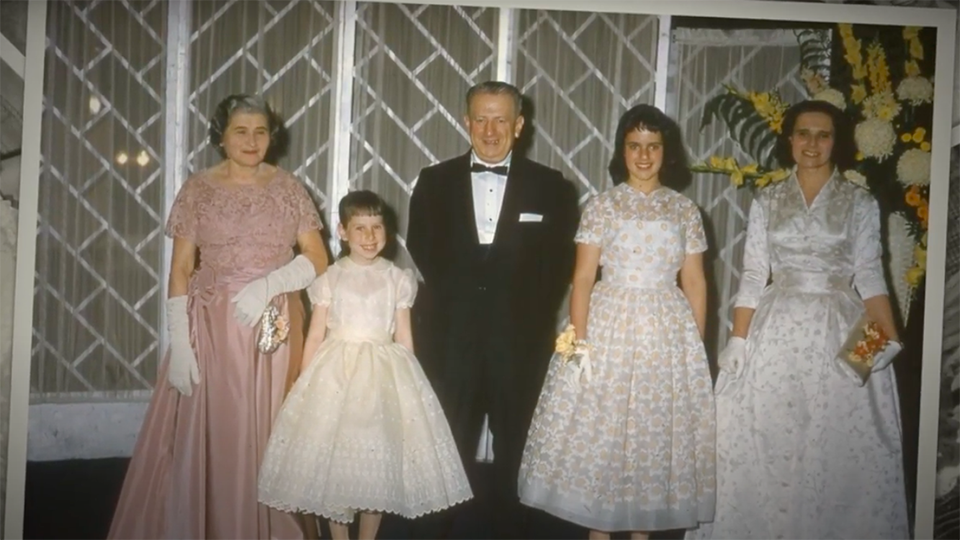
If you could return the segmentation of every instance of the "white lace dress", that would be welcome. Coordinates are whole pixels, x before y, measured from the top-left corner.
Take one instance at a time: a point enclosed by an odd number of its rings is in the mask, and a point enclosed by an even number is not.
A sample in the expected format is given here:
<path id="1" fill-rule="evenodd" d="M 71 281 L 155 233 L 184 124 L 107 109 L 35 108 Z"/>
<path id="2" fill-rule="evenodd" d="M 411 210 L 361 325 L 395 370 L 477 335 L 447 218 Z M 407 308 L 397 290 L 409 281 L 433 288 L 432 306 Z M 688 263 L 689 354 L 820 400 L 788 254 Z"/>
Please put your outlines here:
<path id="1" fill-rule="evenodd" d="M 688 535 L 697 538 L 749 539 L 806 538 L 880 539 L 909 537 L 903 474 L 899 405 L 893 368 L 874 373 L 862 388 L 838 368 L 834 357 L 863 311 L 862 298 L 885 294 L 878 205 L 869 192 L 835 174 L 808 208 L 795 176 L 759 192 L 751 207 L 740 288 L 734 305 L 756 309 L 747 338 L 747 362 L 742 378 L 730 382 L 722 371 L 717 382 L 717 508 L 715 521 Z"/>
<path id="2" fill-rule="evenodd" d="M 281 510 L 312 513 L 342 522 L 351 522 L 355 511 L 362 510 L 394 513 L 411 518 L 452 506 L 473 497 L 445 416 L 415 356 L 407 349 L 393 340 L 396 310 L 412 307 L 417 285 L 413 274 L 381 258 L 369 266 L 361 266 L 344 257 L 331 267 L 307 289 L 313 305 L 328 306 L 327 336 L 310 364 L 301 374 L 279 412 L 260 471 L 259 501 Z"/>
<path id="3" fill-rule="evenodd" d="M 576 374 L 574 366 L 553 357 L 527 439 L 519 475 L 520 502 L 592 529 L 604 531 L 639 531 L 686 528 L 713 518 L 714 498 L 715 421 L 712 386 L 706 354 L 689 303 L 677 285 L 678 272 L 687 254 L 703 252 L 707 247 L 699 210 L 691 200 L 668 188 L 660 188 L 647 195 L 624 183 L 594 198 L 585 208 L 576 242 L 601 247 L 602 280 L 595 284 L 591 295 L 586 335 L 592 348 L 592 377 L 571 385 Z"/>

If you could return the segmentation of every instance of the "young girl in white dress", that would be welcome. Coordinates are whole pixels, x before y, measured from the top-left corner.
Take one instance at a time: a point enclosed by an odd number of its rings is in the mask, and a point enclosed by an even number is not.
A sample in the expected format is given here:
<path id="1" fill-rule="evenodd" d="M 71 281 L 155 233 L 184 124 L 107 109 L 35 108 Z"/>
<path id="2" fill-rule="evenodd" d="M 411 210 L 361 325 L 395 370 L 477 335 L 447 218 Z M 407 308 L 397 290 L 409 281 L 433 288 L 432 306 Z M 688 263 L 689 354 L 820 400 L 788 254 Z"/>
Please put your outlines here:
<path id="1" fill-rule="evenodd" d="M 577 246 L 576 266 L 570 302 L 570 319 L 578 339 L 588 343 L 590 368 L 580 361 L 565 362 L 559 354 L 553 357 L 527 439 L 519 476 L 520 502 L 591 529 L 590 538 L 608 538 L 611 531 L 631 531 L 633 538 L 646 538 L 649 531 L 692 527 L 713 517 L 715 498 L 715 420 L 711 378 L 702 338 L 706 312 L 706 290 L 702 256 L 707 247 L 699 210 L 692 201 L 660 182 L 682 183 L 689 178 L 681 135 L 675 123 L 654 107 L 641 104 L 623 114 L 616 133 L 615 152 L 609 167 L 615 186 L 587 203 L 576 238 Z M 602 266 L 602 280 L 595 283 L 598 266 Z"/>
<path id="2" fill-rule="evenodd" d="M 279 413 L 265 453 L 259 481 L 259 500 L 269 506 L 291 512 L 305 512 L 329 518 L 333 539 L 348 539 L 348 524 L 360 513 L 359 538 L 375 538 L 382 511 L 413 518 L 455 505 L 473 496 L 443 411 L 413 352 L 410 313 L 418 285 L 411 270 L 402 270 L 380 256 L 388 240 L 384 202 L 371 191 L 354 191 L 341 200 L 338 231 L 345 254 L 307 289 L 314 308 L 304 350 L 304 368 Z"/>

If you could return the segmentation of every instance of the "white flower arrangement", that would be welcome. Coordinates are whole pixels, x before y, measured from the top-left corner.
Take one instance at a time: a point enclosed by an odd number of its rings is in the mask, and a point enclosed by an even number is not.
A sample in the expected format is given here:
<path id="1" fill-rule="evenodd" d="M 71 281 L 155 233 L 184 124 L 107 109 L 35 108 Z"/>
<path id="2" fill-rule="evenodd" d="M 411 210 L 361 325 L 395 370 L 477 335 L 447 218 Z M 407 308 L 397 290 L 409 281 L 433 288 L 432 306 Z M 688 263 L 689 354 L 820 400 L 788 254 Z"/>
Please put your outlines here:
<path id="1" fill-rule="evenodd" d="M 934 90 L 932 82 L 927 77 L 917 76 L 908 76 L 901 81 L 896 90 L 898 100 L 909 102 L 911 105 L 916 106 L 932 101 Z"/>
<path id="2" fill-rule="evenodd" d="M 855 139 L 858 147 L 864 156 L 881 161 L 892 154 L 897 140 L 897 136 L 891 123 L 877 118 L 869 118 L 857 124 L 855 128 Z"/>
<path id="3" fill-rule="evenodd" d="M 818 101 L 823 101 L 832 104 L 843 112 L 847 107 L 846 100 L 843 94 L 839 90 L 832 88 L 828 88 L 813 95 L 812 99 Z"/>
<path id="4" fill-rule="evenodd" d="M 925 186 L 930 184 L 931 168 L 931 153 L 918 148 L 911 148 L 902 153 L 897 163 L 897 177 L 900 182 L 907 186 L 916 185 Z"/>

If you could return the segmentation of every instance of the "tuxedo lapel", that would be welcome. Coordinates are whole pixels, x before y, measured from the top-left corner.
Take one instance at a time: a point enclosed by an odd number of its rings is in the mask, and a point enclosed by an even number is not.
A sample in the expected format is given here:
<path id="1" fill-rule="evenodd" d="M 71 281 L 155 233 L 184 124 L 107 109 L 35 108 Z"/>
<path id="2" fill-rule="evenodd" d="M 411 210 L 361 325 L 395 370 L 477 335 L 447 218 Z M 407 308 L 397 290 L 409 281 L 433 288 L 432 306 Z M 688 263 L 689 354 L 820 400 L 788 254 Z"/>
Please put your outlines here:
<path id="1" fill-rule="evenodd" d="M 520 158 L 511 161 L 500 212 L 493 242 L 493 247 L 505 245 L 508 240 L 515 232 L 519 222 L 520 206 L 524 184 L 522 180 L 523 172 L 523 166 Z"/>
<path id="2" fill-rule="evenodd" d="M 471 245 L 479 245 L 479 239 L 476 224 L 476 215 L 474 207 L 472 181 L 470 169 L 470 152 L 458 158 L 455 163 L 453 172 L 453 195 L 451 199 L 456 206 L 453 216 L 459 221 L 458 226 L 465 228 L 466 241 Z"/>

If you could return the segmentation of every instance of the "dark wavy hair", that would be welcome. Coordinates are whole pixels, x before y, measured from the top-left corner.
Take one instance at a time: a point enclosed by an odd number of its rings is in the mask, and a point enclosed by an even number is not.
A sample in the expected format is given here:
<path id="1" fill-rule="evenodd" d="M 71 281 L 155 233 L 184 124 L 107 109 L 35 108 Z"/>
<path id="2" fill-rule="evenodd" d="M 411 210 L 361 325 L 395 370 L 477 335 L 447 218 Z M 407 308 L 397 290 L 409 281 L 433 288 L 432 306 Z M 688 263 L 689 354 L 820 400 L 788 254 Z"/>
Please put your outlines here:
<path id="1" fill-rule="evenodd" d="M 357 190 L 350 192 L 340 200 L 338 207 L 340 224 L 345 228 L 353 217 L 360 216 L 379 216 L 383 217 L 386 240 L 385 246 L 381 253 L 382 258 L 393 259 L 396 249 L 395 235 L 396 229 L 396 216 L 392 209 L 374 192 L 367 190 Z M 339 259 L 348 256 L 350 252 L 349 244 L 341 239 L 340 243 L 341 249 Z"/>
<path id="2" fill-rule="evenodd" d="M 842 171 L 854 168 L 856 161 L 857 146 L 855 142 L 852 123 L 848 116 L 837 107 L 825 101 L 811 100 L 806 100 L 793 105 L 786 112 L 783 119 L 782 130 L 778 137 L 775 149 L 775 156 L 780 166 L 784 168 L 793 167 L 796 163 L 793 157 L 791 144 L 789 139 L 793 134 L 798 117 L 805 113 L 821 113 L 830 116 L 832 120 L 834 133 L 834 144 L 831 154 L 831 162 Z"/>
<path id="3" fill-rule="evenodd" d="M 240 94 L 233 94 L 223 99 L 217 106 L 210 120 L 208 130 L 209 142 L 222 158 L 227 157 L 224 149 L 221 145 L 224 134 L 233 115 L 239 112 L 261 114 L 267 118 L 270 142 L 267 152 L 267 162 L 274 162 L 284 145 L 282 123 L 279 117 L 260 95 Z"/>
<path id="4" fill-rule="evenodd" d="M 625 161 L 625 140 L 628 133 L 633 130 L 660 133 L 663 141 L 664 156 L 660 176 L 661 183 L 680 190 L 691 182 L 692 178 L 679 126 L 675 122 L 656 107 L 644 103 L 633 107 L 621 116 L 616 132 L 614 153 L 607 168 L 615 186 L 628 180 L 629 176 Z"/>

